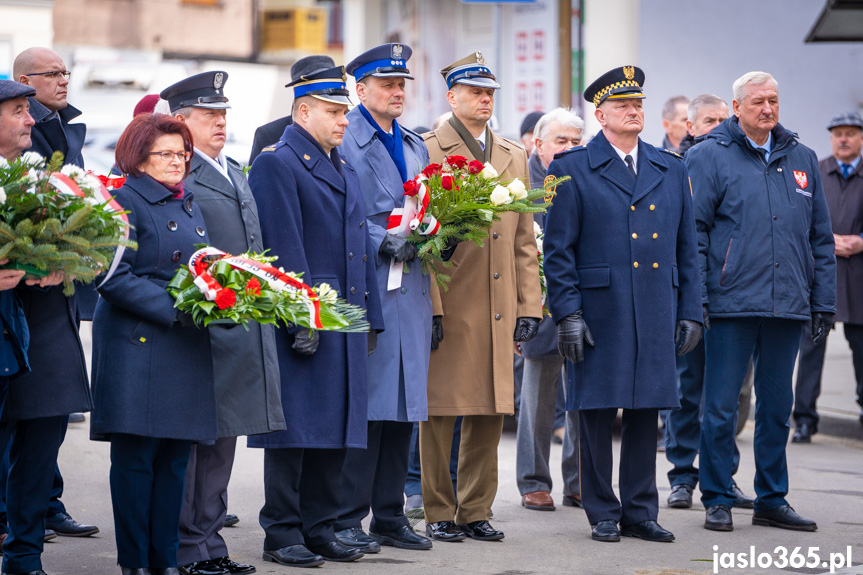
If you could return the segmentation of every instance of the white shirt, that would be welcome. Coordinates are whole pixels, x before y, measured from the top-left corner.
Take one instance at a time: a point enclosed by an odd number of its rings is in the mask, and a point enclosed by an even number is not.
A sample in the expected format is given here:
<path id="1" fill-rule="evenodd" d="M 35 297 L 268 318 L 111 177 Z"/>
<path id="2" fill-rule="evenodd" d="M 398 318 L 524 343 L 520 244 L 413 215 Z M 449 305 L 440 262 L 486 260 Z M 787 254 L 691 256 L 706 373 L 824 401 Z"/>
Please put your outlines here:
<path id="1" fill-rule="evenodd" d="M 482 150 L 484 151 L 485 147 L 486 139 L 486 129 L 484 129 L 481 134 L 477 137 L 475 138 L 478 142 Z"/>
<path id="2" fill-rule="evenodd" d="M 615 151 L 624 162 L 626 165 L 625 158 L 629 154 L 633 160 L 633 167 L 637 175 L 638 169 L 638 145 L 628 154 L 624 152 L 612 144 L 610 144 Z"/>
<path id="3" fill-rule="evenodd" d="M 201 151 L 197 148 L 195 148 L 195 154 L 199 156 L 211 165 L 230 182 L 232 187 L 234 187 L 233 181 L 231 179 L 228 171 L 226 158 L 221 151 L 215 160 L 207 154 Z"/>

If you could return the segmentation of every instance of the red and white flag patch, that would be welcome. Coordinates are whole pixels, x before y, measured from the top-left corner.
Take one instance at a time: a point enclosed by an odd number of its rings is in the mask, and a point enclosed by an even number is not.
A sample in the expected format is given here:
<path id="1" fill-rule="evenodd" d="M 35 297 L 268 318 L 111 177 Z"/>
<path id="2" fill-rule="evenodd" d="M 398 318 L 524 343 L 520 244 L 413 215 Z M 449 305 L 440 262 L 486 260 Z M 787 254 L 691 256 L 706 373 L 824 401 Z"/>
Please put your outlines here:
<path id="1" fill-rule="evenodd" d="M 807 187 L 808 183 L 807 173 L 804 171 L 797 171 L 793 171 L 795 180 L 800 188 L 804 189 Z"/>

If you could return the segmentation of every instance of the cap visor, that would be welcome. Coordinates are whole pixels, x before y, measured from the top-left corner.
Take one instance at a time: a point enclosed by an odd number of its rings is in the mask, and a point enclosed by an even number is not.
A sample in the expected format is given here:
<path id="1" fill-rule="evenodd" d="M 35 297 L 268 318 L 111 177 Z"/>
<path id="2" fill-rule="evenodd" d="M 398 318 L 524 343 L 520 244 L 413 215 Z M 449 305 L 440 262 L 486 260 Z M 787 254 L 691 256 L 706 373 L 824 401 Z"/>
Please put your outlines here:
<path id="1" fill-rule="evenodd" d="M 351 101 L 348 96 L 334 95 L 330 95 L 306 94 L 323 101 L 339 104 L 348 105 L 350 106 L 353 105 Z"/>
<path id="2" fill-rule="evenodd" d="M 196 108 L 215 109 L 230 109 L 231 105 L 225 102 L 218 102 L 214 103 L 209 103 L 195 104 L 190 107 Z"/>
<path id="3" fill-rule="evenodd" d="M 460 84 L 485 88 L 500 89 L 501 87 L 499 83 L 490 79 L 484 78 L 475 78 L 471 79 L 459 80 L 455 84 Z"/>
<path id="4" fill-rule="evenodd" d="M 412 80 L 415 79 L 412 75 L 406 73 L 396 72 L 390 72 L 388 73 L 376 73 L 370 74 L 367 76 L 380 77 L 380 78 L 387 77 L 401 77 Z"/>

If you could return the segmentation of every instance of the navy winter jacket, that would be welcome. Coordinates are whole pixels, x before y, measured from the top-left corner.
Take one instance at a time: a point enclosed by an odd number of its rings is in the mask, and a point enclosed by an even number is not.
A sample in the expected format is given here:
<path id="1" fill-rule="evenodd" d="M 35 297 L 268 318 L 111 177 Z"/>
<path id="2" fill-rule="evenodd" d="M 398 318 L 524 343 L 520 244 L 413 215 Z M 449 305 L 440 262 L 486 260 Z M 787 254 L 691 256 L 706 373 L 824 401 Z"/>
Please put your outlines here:
<path id="1" fill-rule="evenodd" d="M 772 131 L 773 142 L 769 162 L 749 143 L 736 118 L 732 116 L 711 132 L 704 141 L 688 151 L 685 160 L 691 180 L 699 248 L 699 260 L 704 284 L 703 301 L 709 304 L 710 317 L 770 317 L 807 320 L 812 312 L 836 313 L 836 265 L 831 223 L 815 152 L 796 141 L 798 136 L 778 124 Z"/>

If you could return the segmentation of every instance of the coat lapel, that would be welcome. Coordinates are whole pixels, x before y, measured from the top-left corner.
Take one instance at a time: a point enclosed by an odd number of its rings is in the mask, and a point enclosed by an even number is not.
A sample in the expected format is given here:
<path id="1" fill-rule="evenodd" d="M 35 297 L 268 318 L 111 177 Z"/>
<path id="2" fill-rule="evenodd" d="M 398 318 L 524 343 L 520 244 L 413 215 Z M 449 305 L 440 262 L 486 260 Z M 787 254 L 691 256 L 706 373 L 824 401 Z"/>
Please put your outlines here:
<path id="1" fill-rule="evenodd" d="M 660 184 L 663 173 L 668 167 L 666 160 L 651 146 L 647 146 L 639 139 L 639 148 L 638 175 L 633 196 L 633 203 L 650 193 L 656 186 Z"/>
<path id="2" fill-rule="evenodd" d="M 511 164 L 513 156 L 512 144 L 508 141 L 504 139 L 492 132 L 492 146 L 490 162 L 495 170 L 500 174 L 504 174 Z"/>
<path id="3" fill-rule="evenodd" d="M 236 191 L 225 178 L 222 174 L 218 173 L 216 169 L 197 154 L 192 158 L 192 173 L 195 183 L 202 186 L 213 190 L 223 195 L 232 199 L 237 199 Z"/>
<path id="4" fill-rule="evenodd" d="M 600 175 L 614 184 L 627 194 L 632 195 L 635 189 L 636 184 L 626 166 L 609 143 L 601 131 L 587 145 L 590 166 L 593 170 L 601 166 Z"/>
<path id="5" fill-rule="evenodd" d="M 381 189 L 385 190 L 399 206 L 402 187 L 401 177 L 394 163 L 382 142 L 376 136 L 376 131 L 362 114 L 358 108 L 354 108 L 348 115 L 352 128 L 351 132 L 364 155 L 368 165 L 372 166 L 375 176 L 380 184 Z M 403 145 L 407 145 L 403 139 Z"/>
<path id="6" fill-rule="evenodd" d="M 296 154 L 300 161 L 308 170 L 311 176 L 324 182 L 337 191 L 343 194 L 345 193 L 345 181 L 336 170 L 329 157 L 322 154 L 321 150 L 304 136 L 294 130 L 290 125 L 283 136 L 289 148 Z"/>

